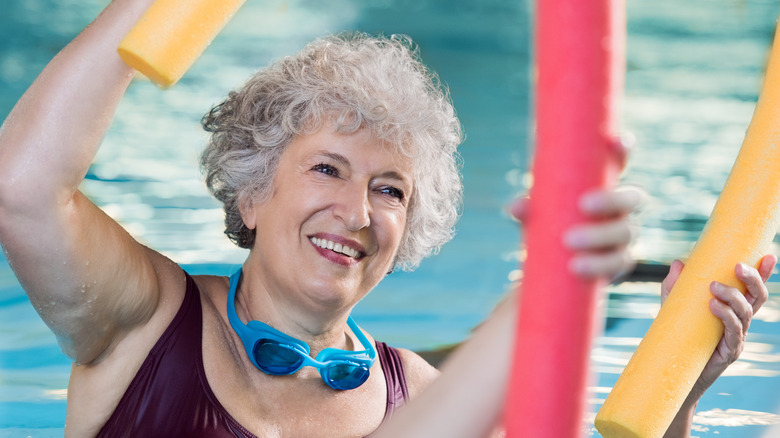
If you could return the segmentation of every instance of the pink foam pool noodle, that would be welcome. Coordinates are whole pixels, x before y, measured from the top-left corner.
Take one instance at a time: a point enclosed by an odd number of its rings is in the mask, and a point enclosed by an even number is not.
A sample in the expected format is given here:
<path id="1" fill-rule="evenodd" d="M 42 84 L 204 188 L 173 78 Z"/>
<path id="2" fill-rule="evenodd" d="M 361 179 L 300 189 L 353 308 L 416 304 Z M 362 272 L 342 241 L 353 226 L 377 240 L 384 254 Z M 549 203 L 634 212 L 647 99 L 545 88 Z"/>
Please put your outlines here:
<path id="1" fill-rule="evenodd" d="M 597 302 L 601 299 L 600 282 L 584 280 L 566 269 L 572 254 L 563 244 L 563 233 L 573 225 L 587 221 L 580 212 L 578 205 L 582 193 L 614 183 L 621 168 L 614 146 L 617 136 L 618 96 L 622 93 L 624 69 L 625 16 L 623 0 L 544 0 L 536 2 L 536 140 L 529 216 L 524 224 L 527 258 L 524 264 L 512 369 L 504 422 L 509 438 L 547 437 L 561 438 L 582 436 L 590 350 L 598 319 Z"/>

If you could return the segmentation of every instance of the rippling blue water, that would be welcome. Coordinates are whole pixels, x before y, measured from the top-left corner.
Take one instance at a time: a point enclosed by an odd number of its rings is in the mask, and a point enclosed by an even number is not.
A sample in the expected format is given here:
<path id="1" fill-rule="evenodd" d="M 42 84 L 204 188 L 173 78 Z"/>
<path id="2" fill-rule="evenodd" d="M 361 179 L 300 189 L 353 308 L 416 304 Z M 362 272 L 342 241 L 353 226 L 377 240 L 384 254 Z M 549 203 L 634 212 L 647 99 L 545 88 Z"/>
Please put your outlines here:
<path id="1" fill-rule="evenodd" d="M 424 59 L 449 86 L 468 138 L 461 149 L 464 158 L 465 204 L 456 239 L 414 273 L 394 273 L 355 309 L 356 319 L 382 341 L 420 350 L 458 342 L 486 315 L 508 287 L 516 269 L 519 233 L 502 208 L 524 185 L 528 161 L 530 21 L 527 4 L 516 1 L 385 0 L 376 2 L 250 0 L 179 85 L 164 92 L 145 82 L 133 84 L 82 189 L 140 240 L 184 264 L 192 273 L 226 273 L 246 255 L 223 238 L 221 210 L 202 185 L 196 164 L 204 136 L 198 126 L 201 115 L 259 66 L 294 51 L 316 36 L 343 30 L 360 30 L 373 33 L 406 33 L 419 43 Z M 660 0 L 653 2 L 628 1 L 628 68 L 623 125 L 639 139 L 623 179 L 646 188 L 652 199 L 642 212 L 643 230 L 636 247 L 637 258 L 664 263 L 686 255 L 707 218 L 733 162 L 754 108 L 778 9 L 776 1 L 698 0 L 683 2 Z M 61 436 L 69 363 L 33 310 L 4 260 L 0 260 L 0 436 Z M 702 399 L 695 427 L 697 436 L 754 437 L 779 421 L 777 404 L 780 366 L 780 301 L 774 295 L 753 325 L 747 353 Z M 0 117 L 4 117 L 47 61 L 102 9 L 106 0 L 27 0 L 6 4 L 0 19 Z M 658 309 L 658 284 L 634 283 L 610 288 L 607 331 L 592 350 L 597 377 L 592 394 L 592 408 L 598 407 Z"/>

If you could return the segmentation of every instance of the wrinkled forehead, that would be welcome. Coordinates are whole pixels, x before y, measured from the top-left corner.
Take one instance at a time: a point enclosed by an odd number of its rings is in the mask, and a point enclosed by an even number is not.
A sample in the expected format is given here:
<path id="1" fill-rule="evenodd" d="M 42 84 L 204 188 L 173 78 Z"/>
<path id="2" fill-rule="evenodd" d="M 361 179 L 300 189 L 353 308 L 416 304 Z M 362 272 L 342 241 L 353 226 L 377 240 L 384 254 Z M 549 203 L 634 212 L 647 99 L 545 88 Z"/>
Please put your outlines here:
<path id="1" fill-rule="evenodd" d="M 310 134 L 322 129 L 329 129 L 342 134 L 361 134 L 370 135 L 375 142 L 380 143 L 385 151 L 392 155 L 399 165 L 408 170 L 411 176 L 417 175 L 418 165 L 423 156 L 423 149 L 415 139 L 415 135 L 391 120 L 384 118 L 380 120 L 373 120 L 357 116 L 354 111 L 347 109 L 343 111 L 331 110 L 324 117 L 319 119 L 309 118 L 303 125 L 303 133 Z"/>

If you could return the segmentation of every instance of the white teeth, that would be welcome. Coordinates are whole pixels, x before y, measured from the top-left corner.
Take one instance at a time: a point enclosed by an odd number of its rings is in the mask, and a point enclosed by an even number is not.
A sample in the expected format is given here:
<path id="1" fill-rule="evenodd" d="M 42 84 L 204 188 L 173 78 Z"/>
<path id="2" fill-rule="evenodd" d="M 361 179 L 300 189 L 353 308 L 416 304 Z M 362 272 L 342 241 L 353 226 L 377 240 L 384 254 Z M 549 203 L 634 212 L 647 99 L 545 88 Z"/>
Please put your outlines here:
<path id="1" fill-rule="evenodd" d="M 313 244 L 321 248 L 332 250 L 335 252 L 346 255 L 352 258 L 356 258 L 359 256 L 359 252 L 347 246 L 324 239 L 313 237 L 311 237 L 310 240 Z"/>

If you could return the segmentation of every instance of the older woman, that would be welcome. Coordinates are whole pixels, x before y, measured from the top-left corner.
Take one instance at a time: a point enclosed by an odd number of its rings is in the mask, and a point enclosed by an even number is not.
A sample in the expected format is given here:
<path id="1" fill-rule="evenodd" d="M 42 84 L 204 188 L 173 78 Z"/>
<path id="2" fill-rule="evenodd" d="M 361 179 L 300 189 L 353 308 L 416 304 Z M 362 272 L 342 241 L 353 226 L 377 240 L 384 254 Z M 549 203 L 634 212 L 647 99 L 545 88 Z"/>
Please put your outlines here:
<path id="1" fill-rule="evenodd" d="M 324 39 L 258 73 L 204 118 L 204 127 L 213 134 L 201 161 L 209 188 L 225 206 L 227 235 L 250 254 L 232 277 L 190 276 L 171 260 L 140 244 L 77 190 L 133 73 L 116 55 L 116 45 L 152 0 L 113 0 L 103 13 L 54 59 L 17 104 L 0 134 L 0 240 L 11 264 L 37 311 L 57 336 L 64 352 L 75 360 L 69 385 L 66 436 L 169 436 L 358 437 L 370 434 L 407 399 L 415 398 L 439 373 L 413 352 L 388 347 L 360 329 L 350 317 L 351 309 L 392 269 L 411 269 L 451 237 L 461 194 L 456 149 L 462 134 L 447 95 L 421 64 L 405 39 L 373 39 L 361 35 Z M 584 204 L 586 212 L 602 221 L 573 230 L 585 275 L 611 275 L 624 267 L 628 234 L 624 216 L 635 206 L 635 195 L 608 192 L 591 194 Z M 504 378 L 508 359 L 483 366 L 481 377 Z M 503 387 L 499 384 L 485 393 L 494 417 Z M 766 292 L 757 271 L 746 272 L 754 296 Z M 456 357 L 448 378 L 457 378 L 465 361 Z M 505 327 L 506 315 L 485 327 Z M 510 339 L 505 329 L 498 342 Z"/>

